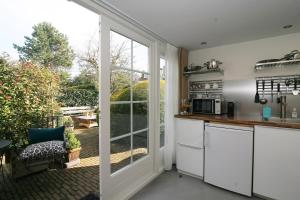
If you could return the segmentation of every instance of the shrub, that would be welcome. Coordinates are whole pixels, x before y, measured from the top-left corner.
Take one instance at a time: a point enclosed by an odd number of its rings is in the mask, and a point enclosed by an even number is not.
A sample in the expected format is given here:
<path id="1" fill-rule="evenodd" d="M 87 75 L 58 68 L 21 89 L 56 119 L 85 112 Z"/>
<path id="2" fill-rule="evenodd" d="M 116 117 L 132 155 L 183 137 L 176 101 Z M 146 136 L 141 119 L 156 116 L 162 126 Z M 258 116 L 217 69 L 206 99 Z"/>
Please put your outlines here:
<path id="1" fill-rule="evenodd" d="M 73 127 L 74 125 L 74 123 L 71 117 L 70 116 L 66 116 L 64 117 L 63 118 L 63 125 L 67 127 Z"/>
<path id="2" fill-rule="evenodd" d="M 71 150 L 74 149 L 79 148 L 81 145 L 80 141 L 77 138 L 74 132 L 72 131 L 66 131 L 65 134 L 67 141 L 67 149 Z"/>
<path id="3" fill-rule="evenodd" d="M 42 68 L 29 62 L 25 63 L 19 63 L 13 64 L 8 62 L 6 58 L 0 56 L 0 133 L 0 138 L 6 138 L 12 140 L 13 144 L 20 143 L 21 145 L 27 143 L 27 134 L 28 128 L 39 122 L 40 119 L 50 115 L 55 115 L 59 108 L 55 98 L 58 94 L 59 82 L 59 77 L 53 72 L 46 68 Z"/>
<path id="4" fill-rule="evenodd" d="M 133 86 L 133 100 L 136 101 L 143 101 L 147 100 L 148 90 L 148 82 L 147 80 L 145 81 L 141 81 L 137 83 Z M 111 98 L 112 101 L 128 101 L 129 98 L 130 100 L 130 88 L 125 88 L 113 96 Z M 112 107 L 112 111 L 110 112 L 117 113 L 130 113 L 130 107 L 129 107 L 125 104 L 120 104 L 120 105 L 116 107 Z M 142 114 L 147 113 L 147 106 L 144 104 L 137 104 L 139 105 L 135 107 L 135 113 L 138 114 Z M 164 92 L 163 88 L 165 87 L 165 81 L 161 79 L 160 84 L 160 98 L 163 99 L 164 97 Z"/>
<path id="5" fill-rule="evenodd" d="M 69 107 L 84 106 L 97 106 L 98 104 L 98 94 L 99 94 L 97 90 L 86 89 L 72 88 L 66 88 L 62 90 L 61 94 L 58 98 L 58 100 L 61 104 L 61 106 Z"/>

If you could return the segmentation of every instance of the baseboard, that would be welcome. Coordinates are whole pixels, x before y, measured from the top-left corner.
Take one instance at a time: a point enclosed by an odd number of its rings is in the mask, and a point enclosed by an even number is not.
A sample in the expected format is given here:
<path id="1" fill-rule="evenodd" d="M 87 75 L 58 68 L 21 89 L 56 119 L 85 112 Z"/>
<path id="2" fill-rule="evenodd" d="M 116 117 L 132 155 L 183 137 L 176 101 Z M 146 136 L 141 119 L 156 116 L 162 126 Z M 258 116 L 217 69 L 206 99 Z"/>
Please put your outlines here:
<path id="1" fill-rule="evenodd" d="M 262 199 L 269 200 L 277 200 L 272 198 L 271 198 L 261 195 L 254 193 L 253 192 L 253 196 L 258 197 Z"/>
<path id="2" fill-rule="evenodd" d="M 178 170 L 176 171 L 180 174 L 181 174 L 189 176 L 203 180 L 205 179 L 201 176 L 198 176 L 184 171 Z"/>

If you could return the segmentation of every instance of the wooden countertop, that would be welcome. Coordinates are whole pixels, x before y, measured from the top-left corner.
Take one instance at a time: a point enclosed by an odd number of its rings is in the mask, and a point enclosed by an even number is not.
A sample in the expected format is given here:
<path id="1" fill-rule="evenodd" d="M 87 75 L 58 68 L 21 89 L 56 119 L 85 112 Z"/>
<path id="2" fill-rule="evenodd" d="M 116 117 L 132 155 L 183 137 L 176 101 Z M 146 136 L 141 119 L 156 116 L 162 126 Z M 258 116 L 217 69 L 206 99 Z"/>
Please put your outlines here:
<path id="1" fill-rule="evenodd" d="M 223 123 L 228 124 L 232 124 L 246 126 L 252 126 L 256 125 L 267 126 L 275 127 L 290 128 L 300 129 L 300 119 L 296 120 L 292 119 L 288 119 L 272 118 L 270 120 L 266 121 L 261 119 L 262 118 L 256 117 L 242 116 L 230 118 L 225 115 L 207 115 L 190 114 L 186 115 L 175 115 L 175 118 L 191 119 L 202 120 L 208 122 Z"/>

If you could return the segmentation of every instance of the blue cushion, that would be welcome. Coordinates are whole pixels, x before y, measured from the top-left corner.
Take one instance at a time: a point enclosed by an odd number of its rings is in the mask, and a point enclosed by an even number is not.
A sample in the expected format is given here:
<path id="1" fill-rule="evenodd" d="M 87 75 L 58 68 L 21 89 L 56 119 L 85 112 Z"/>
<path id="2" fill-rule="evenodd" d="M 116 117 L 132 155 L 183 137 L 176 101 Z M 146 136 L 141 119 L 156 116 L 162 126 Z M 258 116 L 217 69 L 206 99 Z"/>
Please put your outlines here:
<path id="1" fill-rule="evenodd" d="M 63 125 L 62 127 L 54 128 L 33 128 L 29 129 L 29 144 L 34 144 L 36 143 L 50 141 L 55 140 L 64 141 L 64 132 L 65 128 Z"/>

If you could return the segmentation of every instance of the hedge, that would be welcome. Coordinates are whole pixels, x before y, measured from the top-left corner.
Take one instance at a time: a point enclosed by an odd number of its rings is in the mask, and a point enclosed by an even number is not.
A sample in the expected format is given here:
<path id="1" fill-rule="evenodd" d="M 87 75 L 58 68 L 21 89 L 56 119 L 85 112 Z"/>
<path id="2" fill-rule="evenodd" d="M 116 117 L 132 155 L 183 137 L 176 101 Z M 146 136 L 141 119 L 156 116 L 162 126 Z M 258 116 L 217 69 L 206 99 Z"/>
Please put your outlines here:
<path id="1" fill-rule="evenodd" d="M 61 95 L 58 98 L 58 100 L 61 104 L 61 106 L 66 107 L 86 106 L 97 106 L 98 104 L 98 96 L 99 94 L 97 90 L 82 89 L 74 88 L 66 88 L 61 91 Z"/>

